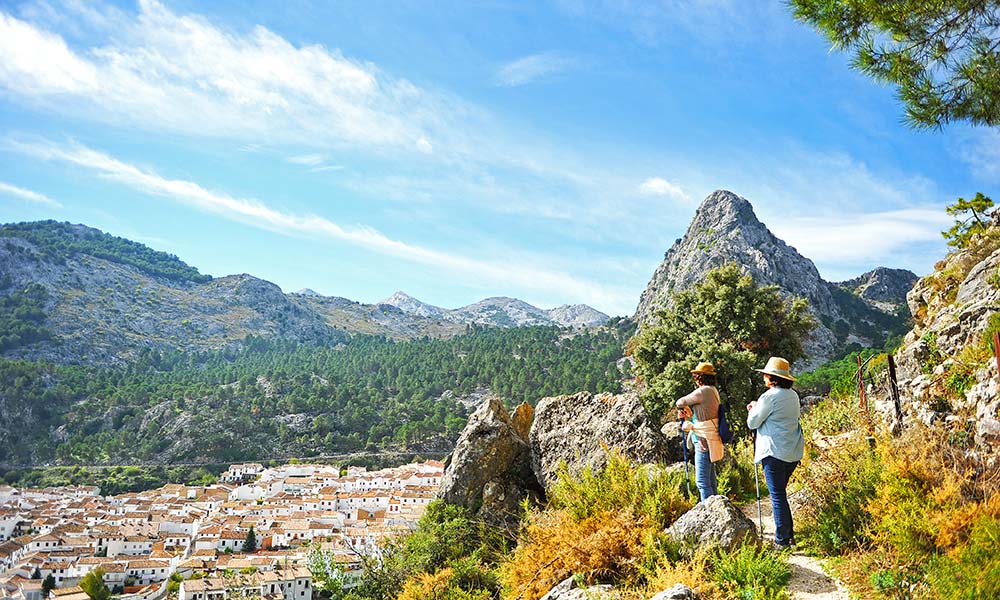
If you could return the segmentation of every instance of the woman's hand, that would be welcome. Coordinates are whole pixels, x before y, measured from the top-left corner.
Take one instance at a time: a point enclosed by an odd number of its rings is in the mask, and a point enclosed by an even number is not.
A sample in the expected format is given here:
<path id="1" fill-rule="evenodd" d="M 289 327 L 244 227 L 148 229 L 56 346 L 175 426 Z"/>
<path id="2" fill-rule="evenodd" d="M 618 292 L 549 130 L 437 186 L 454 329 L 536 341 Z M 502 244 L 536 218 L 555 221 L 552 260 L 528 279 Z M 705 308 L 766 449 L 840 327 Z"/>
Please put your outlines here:
<path id="1" fill-rule="evenodd" d="M 748 412 L 752 411 L 755 407 L 757 402 L 755 401 L 753 401 L 746 405 L 746 407 Z"/>
<path id="2" fill-rule="evenodd" d="M 690 407 L 684 406 L 677 409 L 677 415 L 678 419 L 685 419 L 690 418 L 693 414 Z"/>

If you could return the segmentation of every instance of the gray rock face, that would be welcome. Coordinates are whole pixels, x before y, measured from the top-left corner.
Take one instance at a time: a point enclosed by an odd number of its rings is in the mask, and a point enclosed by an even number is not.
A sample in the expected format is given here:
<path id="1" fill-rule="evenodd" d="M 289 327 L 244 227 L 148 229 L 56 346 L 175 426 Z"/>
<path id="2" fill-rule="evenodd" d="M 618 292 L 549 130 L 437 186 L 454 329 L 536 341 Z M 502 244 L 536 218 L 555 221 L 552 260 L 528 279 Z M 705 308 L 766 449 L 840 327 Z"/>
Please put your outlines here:
<path id="1" fill-rule="evenodd" d="M 941 416 L 931 409 L 945 396 L 940 383 L 946 371 L 965 347 L 981 343 L 991 320 L 1000 310 L 1000 287 L 996 279 L 1000 269 L 1000 249 L 978 261 L 969 250 L 957 251 L 937 266 L 937 272 L 920 280 L 906 298 L 915 317 L 914 329 L 905 337 L 902 347 L 896 356 L 900 389 L 904 407 L 904 420 L 916 419 L 929 423 Z M 974 372 L 974 383 L 961 400 L 952 405 L 952 412 L 975 414 L 976 445 L 985 453 L 996 453 L 1000 448 L 1000 390 L 997 385 L 1000 380 L 995 362 L 991 357 Z M 956 287 L 942 289 L 939 274 L 961 268 L 968 273 Z"/>
<path id="2" fill-rule="evenodd" d="M 698 548 L 706 546 L 717 546 L 727 550 L 735 548 L 744 543 L 756 540 L 756 527 L 752 520 L 743 515 L 725 496 L 715 495 L 701 502 L 679 518 L 676 522 L 667 529 L 667 534 L 681 545 L 682 551 L 692 553 Z"/>
<path id="3" fill-rule="evenodd" d="M 409 314 L 432 318 L 443 318 L 446 311 L 443 309 L 423 302 L 406 294 L 401 291 L 396 291 L 393 295 L 379 302 L 378 304 L 392 305 L 398 308 L 403 312 Z"/>
<path id="4" fill-rule="evenodd" d="M 641 463 L 665 462 L 669 454 L 663 438 L 650 421 L 637 395 L 633 393 L 614 395 L 606 393 L 597 395 L 583 392 L 577 394 L 545 398 L 537 403 L 530 434 L 532 468 L 539 483 L 547 490 L 554 482 L 559 464 L 565 462 L 571 472 L 577 472 L 588 466 L 600 470 L 607 464 L 607 452 L 612 449 L 620 450 L 624 456 Z"/>
<path id="5" fill-rule="evenodd" d="M 550 320 L 557 324 L 567 327 L 593 327 L 605 324 L 609 320 L 609 316 L 591 307 L 584 304 L 577 304 L 575 305 L 563 305 L 546 311 Z"/>
<path id="6" fill-rule="evenodd" d="M 540 600 L 620 600 L 621 596 L 612 586 L 603 584 L 584 587 L 578 587 L 574 578 L 570 577 L 560 583 L 543 596 Z"/>
<path id="7" fill-rule="evenodd" d="M 861 298 L 868 301 L 885 303 L 895 306 L 905 302 L 907 294 L 919 278 L 909 270 L 879 267 L 854 279 L 836 284 L 852 292 Z"/>
<path id="8" fill-rule="evenodd" d="M 470 417 L 447 464 L 438 496 L 446 502 L 468 508 L 486 518 L 501 521 L 518 512 L 520 501 L 539 490 L 531 466 L 530 450 L 526 441 L 518 434 L 515 426 L 499 398 L 492 395 Z"/>
<path id="9" fill-rule="evenodd" d="M 760 285 L 777 285 L 788 297 L 806 297 L 819 323 L 806 344 L 809 365 L 797 366 L 797 370 L 820 363 L 834 356 L 843 343 L 826 324 L 841 320 L 854 331 L 857 319 L 874 320 L 858 313 L 859 308 L 843 306 L 848 300 L 835 292 L 840 289 L 822 279 L 813 262 L 773 235 L 763 223 L 758 220 L 749 201 L 729 191 L 718 190 L 707 197 L 698 209 L 683 238 L 676 240 L 653 275 L 641 297 L 635 315 L 640 327 L 654 321 L 656 308 L 670 305 L 672 294 L 692 287 L 701 281 L 707 272 L 729 262 L 735 262 Z M 885 308 L 861 302 L 861 312 Z"/>
<path id="10" fill-rule="evenodd" d="M 650 600 L 699 600 L 699 594 L 685 585 L 681 584 L 677 584 L 668 589 L 658 593 L 650 598 Z"/>

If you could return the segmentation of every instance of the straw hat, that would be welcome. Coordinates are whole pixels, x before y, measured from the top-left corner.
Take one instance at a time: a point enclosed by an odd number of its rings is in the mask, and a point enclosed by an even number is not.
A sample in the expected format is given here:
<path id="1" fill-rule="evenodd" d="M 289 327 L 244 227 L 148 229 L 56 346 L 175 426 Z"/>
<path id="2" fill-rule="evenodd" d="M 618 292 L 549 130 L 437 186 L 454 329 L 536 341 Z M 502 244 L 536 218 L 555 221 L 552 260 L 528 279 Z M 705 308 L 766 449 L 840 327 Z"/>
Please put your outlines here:
<path id="1" fill-rule="evenodd" d="M 786 359 L 779 357 L 770 357 L 766 365 L 763 369 L 756 369 L 756 371 L 767 374 L 786 379 L 794 382 L 795 378 L 790 374 L 790 364 Z"/>
<path id="2" fill-rule="evenodd" d="M 713 364 L 708 362 L 699 362 L 695 369 L 691 370 L 691 374 L 698 373 L 708 375 L 716 376 L 715 368 Z"/>

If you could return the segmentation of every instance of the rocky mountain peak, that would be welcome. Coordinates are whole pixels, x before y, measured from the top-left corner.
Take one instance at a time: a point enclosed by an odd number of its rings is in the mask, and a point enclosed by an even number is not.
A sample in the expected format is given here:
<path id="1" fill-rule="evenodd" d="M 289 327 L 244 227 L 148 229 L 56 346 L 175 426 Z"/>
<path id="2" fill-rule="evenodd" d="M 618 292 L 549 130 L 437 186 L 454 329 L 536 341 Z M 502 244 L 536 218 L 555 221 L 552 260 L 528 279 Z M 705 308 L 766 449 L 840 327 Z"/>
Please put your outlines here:
<path id="1" fill-rule="evenodd" d="M 401 291 L 396 291 L 389 297 L 379 302 L 378 304 L 385 305 L 394 306 L 404 313 L 431 318 L 442 318 L 446 311 L 443 309 L 423 302 Z"/>
<path id="2" fill-rule="evenodd" d="M 703 200 L 697 211 L 689 229 L 709 228 L 720 229 L 729 229 L 748 226 L 764 227 L 755 214 L 749 201 L 728 190 L 717 190 Z"/>
<path id="3" fill-rule="evenodd" d="M 831 295 L 814 264 L 771 233 L 756 216 L 749 201 L 727 190 L 718 190 L 707 197 L 698 209 L 683 238 L 676 241 L 666 254 L 642 295 L 636 313 L 636 319 L 641 325 L 652 318 L 657 307 L 669 304 L 671 295 L 677 291 L 689 288 L 703 279 L 707 272 L 728 262 L 736 262 L 760 284 L 776 284 L 791 294 L 806 297 L 816 311 L 828 311 L 832 303 Z"/>
<path id="4" fill-rule="evenodd" d="M 697 210 L 683 237 L 675 241 L 654 273 L 638 304 L 635 319 L 642 326 L 654 321 L 657 308 L 669 306 L 675 293 L 692 287 L 703 280 L 708 272 L 727 263 L 736 263 L 760 285 L 777 285 L 787 297 L 805 297 L 818 323 L 806 345 L 810 366 L 833 357 L 842 347 L 851 342 L 880 344 L 878 340 L 866 338 L 854 332 L 884 331 L 884 324 L 896 317 L 886 314 L 900 304 L 905 295 L 906 272 L 887 268 L 868 275 L 866 291 L 871 288 L 869 295 L 890 296 L 896 305 L 889 307 L 890 301 L 858 296 L 855 287 L 846 288 L 824 281 L 813 262 L 773 234 L 757 217 L 749 200 L 729 191 L 717 190 L 705 198 Z M 861 321 L 877 325 L 873 327 L 862 326 Z"/>
<path id="5" fill-rule="evenodd" d="M 322 295 L 309 288 L 303 288 L 293 293 L 295 294 L 305 296 L 318 297 Z"/>

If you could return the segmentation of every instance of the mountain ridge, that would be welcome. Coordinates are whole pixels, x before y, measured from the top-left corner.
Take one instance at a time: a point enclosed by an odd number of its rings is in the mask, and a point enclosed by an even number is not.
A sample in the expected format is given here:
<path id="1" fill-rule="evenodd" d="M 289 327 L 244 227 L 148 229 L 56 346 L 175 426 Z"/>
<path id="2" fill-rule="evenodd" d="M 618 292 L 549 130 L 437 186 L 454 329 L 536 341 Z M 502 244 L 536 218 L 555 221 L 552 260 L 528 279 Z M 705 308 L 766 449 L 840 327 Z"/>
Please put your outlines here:
<path id="1" fill-rule="evenodd" d="M 66 363 L 123 364 L 142 349 L 201 351 L 242 344 L 248 336 L 284 338 L 308 344 L 335 344 L 356 333 L 407 339 L 417 337 L 450 337 L 464 332 L 469 324 L 505 327 L 528 325 L 565 325 L 542 310 L 512 298 L 508 303 L 492 304 L 488 316 L 466 307 L 440 315 L 431 310 L 422 316 L 386 303 L 366 304 L 333 296 L 323 296 L 308 288 L 285 294 L 278 285 L 246 273 L 212 278 L 173 256 L 81 224 L 41 221 L 0 225 L 0 271 L 3 275 L 0 298 L 20 294 L 18 303 L 27 303 L 21 311 L 36 316 L 32 336 L 9 336 L 0 347 L 3 356 Z M 29 296 L 20 293 L 34 286 L 39 289 Z M 34 343 L 19 343 L 30 338 Z"/>
<path id="2" fill-rule="evenodd" d="M 425 317 L 445 320 L 450 322 L 491 326 L 518 326 L 557 325 L 567 327 L 590 327 L 604 325 L 611 317 L 584 304 L 563 305 L 550 309 L 542 309 L 516 298 L 501 296 L 489 297 L 468 305 L 453 309 L 446 309 L 425 303 L 401 291 L 397 292 L 376 304 L 394 306 L 405 313 Z"/>

